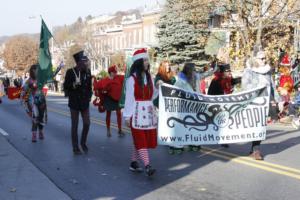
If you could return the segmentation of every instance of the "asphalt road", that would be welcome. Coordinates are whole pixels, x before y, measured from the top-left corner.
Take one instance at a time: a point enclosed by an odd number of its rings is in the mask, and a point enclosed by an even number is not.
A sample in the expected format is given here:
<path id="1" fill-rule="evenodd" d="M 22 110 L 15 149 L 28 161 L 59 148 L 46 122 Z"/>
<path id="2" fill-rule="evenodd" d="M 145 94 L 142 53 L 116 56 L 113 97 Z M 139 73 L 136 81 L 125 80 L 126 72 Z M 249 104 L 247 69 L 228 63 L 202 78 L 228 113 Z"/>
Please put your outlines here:
<path id="1" fill-rule="evenodd" d="M 9 134 L 8 138 L 11 144 L 28 159 L 58 187 L 73 199 L 118 199 L 122 200 L 131 199 L 175 199 L 232 200 L 250 199 L 255 200 L 300 200 L 300 161 L 299 157 L 300 147 L 300 132 L 293 129 L 289 126 L 279 125 L 271 125 L 268 129 L 268 139 L 262 143 L 262 151 L 265 156 L 265 161 L 255 161 L 247 157 L 250 149 L 250 144 L 232 144 L 229 149 L 224 149 L 219 146 L 206 146 L 199 152 L 185 152 L 181 155 L 169 155 L 166 147 L 160 146 L 150 152 L 152 164 L 158 171 L 151 179 L 142 174 L 133 174 L 128 169 L 132 146 L 132 139 L 128 132 L 124 138 L 117 137 L 117 129 L 113 129 L 111 138 L 106 138 L 105 115 L 99 114 L 95 108 L 91 107 L 92 122 L 88 139 L 89 152 L 87 155 L 73 156 L 71 144 L 69 111 L 67 105 L 67 98 L 52 95 L 48 99 L 48 123 L 45 128 L 45 140 L 32 144 L 31 142 L 30 121 L 18 101 L 8 101 L 6 98 L 0 106 L 0 127 Z M 111 122 L 116 123 L 115 115 L 113 112 Z"/>

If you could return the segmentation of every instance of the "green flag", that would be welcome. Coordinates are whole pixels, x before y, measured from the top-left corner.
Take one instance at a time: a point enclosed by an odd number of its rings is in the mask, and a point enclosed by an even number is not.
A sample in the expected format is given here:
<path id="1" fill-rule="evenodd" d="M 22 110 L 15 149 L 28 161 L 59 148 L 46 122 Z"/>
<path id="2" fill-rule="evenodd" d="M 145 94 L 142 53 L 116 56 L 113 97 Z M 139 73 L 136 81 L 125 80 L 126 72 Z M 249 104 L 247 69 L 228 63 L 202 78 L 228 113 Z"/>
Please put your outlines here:
<path id="1" fill-rule="evenodd" d="M 130 74 L 130 72 L 131 66 L 133 62 L 132 61 L 132 57 L 128 57 L 126 63 L 126 69 L 125 74 L 124 81 L 122 89 L 122 93 L 121 98 L 119 102 L 119 106 L 122 108 L 124 108 L 125 100 L 125 95 L 126 89 L 125 84 L 126 86 L 126 81 L 128 78 Z"/>
<path id="2" fill-rule="evenodd" d="M 38 88 L 41 89 L 42 89 L 45 83 L 52 80 L 53 75 L 51 59 L 51 55 L 49 49 L 49 40 L 52 36 L 52 35 L 42 18 L 42 23 L 40 36 L 39 55 L 39 65 L 37 81 L 38 81 Z"/>

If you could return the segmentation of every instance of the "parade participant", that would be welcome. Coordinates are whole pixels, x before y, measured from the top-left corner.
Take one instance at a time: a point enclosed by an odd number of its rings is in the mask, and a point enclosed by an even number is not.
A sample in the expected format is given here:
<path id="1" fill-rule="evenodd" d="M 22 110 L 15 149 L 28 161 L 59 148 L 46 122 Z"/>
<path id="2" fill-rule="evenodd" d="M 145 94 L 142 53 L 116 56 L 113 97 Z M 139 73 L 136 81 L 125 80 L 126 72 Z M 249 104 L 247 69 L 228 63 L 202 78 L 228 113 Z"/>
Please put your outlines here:
<path id="1" fill-rule="evenodd" d="M 39 139 L 43 140 L 44 138 L 43 127 L 47 120 L 47 112 L 46 99 L 43 92 L 39 90 L 38 91 L 37 82 L 37 76 L 38 64 L 37 64 L 30 66 L 29 75 L 29 79 L 25 82 L 20 96 L 22 105 L 25 107 L 26 112 L 28 115 L 32 120 L 32 142 L 36 142 L 37 140 L 37 130 L 39 130 Z"/>
<path id="2" fill-rule="evenodd" d="M 210 84 L 208 91 L 208 95 L 227 95 L 232 93 L 233 91 L 234 85 L 240 82 L 240 79 L 238 78 L 232 78 L 232 76 L 230 66 L 229 64 L 219 64 L 217 67 L 220 69 L 214 73 L 214 77 Z M 227 144 L 221 144 L 222 147 L 228 148 L 230 146 Z"/>
<path id="3" fill-rule="evenodd" d="M 200 79 L 200 75 L 197 76 L 195 70 L 195 64 L 193 63 L 185 63 L 183 69 L 178 75 L 178 77 L 176 82 L 174 85 L 178 87 L 187 91 L 195 91 L 199 92 L 199 88 L 197 83 L 202 77 Z M 170 153 L 172 153 L 172 149 L 176 154 L 178 154 L 182 153 L 184 149 L 183 146 L 174 146 L 170 148 Z M 189 150 L 194 151 L 199 151 L 201 148 L 201 146 L 197 145 L 189 145 Z"/>
<path id="4" fill-rule="evenodd" d="M 157 92 L 156 97 L 153 101 L 153 103 L 158 109 L 159 107 L 159 96 L 158 92 L 159 90 L 159 86 L 164 83 L 172 85 L 176 82 L 176 79 L 174 74 L 171 69 L 170 65 L 168 61 L 162 61 L 159 66 L 157 74 L 156 74 L 154 82 L 156 89 Z M 169 153 L 172 154 L 173 154 L 175 149 L 174 148 L 170 146 L 169 149 Z"/>
<path id="5" fill-rule="evenodd" d="M 141 49 L 134 52 L 133 57 L 133 63 L 130 71 L 130 75 L 126 82 L 125 105 L 123 115 L 125 119 L 126 125 L 131 128 L 132 135 L 133 139 L 134 147 L 131 159 L 131 163 L 129 169 L 135 172 L 141 171 L 141 168 L 139 166 L 138 159 L 142 160 L 145 167 L 146 175 L 151 176 L 157 171 L 151 167 L 150 162 L 148 149 L 152 148 L 156 148 L 157 144 L 157 131 L 156 126 L 158 125 L 153 123 L 154 118 L 153 113 L 154 106 L 152 102 L 154 86 L 151 78 L 150 71 L 149 57 L 147 53 L 146 49 Z M 149 116 L 145 118 L 139 115 L 145 110 L 150 112 L 145 113 Z M 144 105 L 143 107 L 139 107 L 139 105 Z M 147 128 L 142 125 L 146 124 Z"/>
<path id="6" fill-rule="evenodd" d="M 208 91 L 208 95 L 222 95 L 231 94 L 233 91 L 233 86 L 238 83 L 239 83 L 239 78 L 234 79 L 232 76 L 230 66 L 229 64 L 220 64 L 219 66 L 218 64 L 219 71 L 218 71 L 214 73 L 214 77 L 210 84 Z"/>
<path id="7" fill-rule="evenodd" d="M 280 94 L 284 102 L 288 102 L 290 101 L 290 97 L 293 90 L 294 84 L 292 77 L 290 73 L 290 69 L 291 65 L 289 58 L 287 54 L 285 54 L 282 59 L 281 64 L 280 62 L 280 67 L 279 72 L 280 70 L 280 75 L 278 91 Z"/>
<path id="8" fill-rule="evenodd" d="M 171 69 L 170 64 L 168 61 L 162 61 L 159 66 L 158 71 L 155 77 L 154 82 L 155 86 L 158 92 L 158 90 L 160 85 L 164 83 L 172 85 L 176 82 L 175 74 L 173 73 Z M 159 107 L 159 98 L 157 93 L 157 97 L 153 100 L 153 104 L 157 107 Z"/>
<path id="9" fill-rule="evenodd" d="M 89 67 L 89 61 L 88 57 L 84 55 L 84 51 L 79 51 L 73 55 L 76 65 L 75 67 L 67 70 L 65 78 L 64 87 L 65 95 L 69 97 L 68 105 L 70 109 L 71 117 L 71 130 L 73 153 L 76 155 L 82 153 L 78 145 L 78 127 L 79 113 L 81 114 L 83 122 L 83 126 L 80 144 L 83 151 L 86 153 L 88 152 L 88 148 L 86 144 L 90 123 L 89 103 L 90 103 L 92 95 L 92 91 L 91 74 Z"/>
<path id="10" fill-rule="evenodd" d="M 107 137 L 111 137 L 110 122 L 111 117 L 111 113 L 112 111 L 116 111 L 117 118 L 118 130 L 119 137 L 121 137 L 125 135 L 122 131 L 122 127 L 121 123 L 122 123 L 121 109 L 119 105 L 119 101 L 121 97 L 122 89 L 124 78 L 124 76 L 120 75 L 117 74 L 117 69 L 115 65 L 114 65 L 108 68 L 108 70 L 109 76 L 108 81 L 105 85 L 105 88 L 101 91 L 104 95 L 104 104 L 103 104 L 106 111 L 106 121 L 107 133 Z"/>
<path id="11" fill-rule="evenodd" d="M 249 67 L 245 69 L 242 78 L 242 90 L 249 90 L 266 85 L 268 87 L 270 87 L 270 106 L 269 115 L 270 113 L 272 119 L 277 120 L 278 120 L 278 107 L 275 99 L 279 98 L 278 97 L 271 75 L 271 69 L 270 65 L 266 63 L 266 57 L 264 51 L 259 51 L 253 61 Z M 253 141 L 252 144 L 250 154 L 251 158 L 252 157 L 256 160 L 263 160 L 263 157 L 261 153 L 260 148 L 261 141 Z"/>

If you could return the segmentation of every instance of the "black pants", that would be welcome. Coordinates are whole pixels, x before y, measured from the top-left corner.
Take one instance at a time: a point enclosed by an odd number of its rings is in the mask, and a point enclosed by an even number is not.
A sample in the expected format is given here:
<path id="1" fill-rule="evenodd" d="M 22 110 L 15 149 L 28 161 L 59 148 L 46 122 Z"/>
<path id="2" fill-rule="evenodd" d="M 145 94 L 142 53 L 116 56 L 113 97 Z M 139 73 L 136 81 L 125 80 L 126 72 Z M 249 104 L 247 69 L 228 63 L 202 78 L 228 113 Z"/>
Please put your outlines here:
<path id="1" fill-rule="evenodd" d="M 73 150 L 74 148 L 78 148 L 78 130 L 79 114 L 80 112 L 83 122 L 83 126 L 81 138 L 81 144 L 86 144 L 87 138 L 88 133 L 90 124 L 90 119 L 89 108 L 83 111 L 82 111 L 70 109 L 71 115 L 71 134 Z"/>
<path id="2" fill-rule="evenodd" d="M 260 150 L 260 147 L 261 141 L 253 141 L 252 143 L 251 152 L 253 152 L 255 150 Z"/>

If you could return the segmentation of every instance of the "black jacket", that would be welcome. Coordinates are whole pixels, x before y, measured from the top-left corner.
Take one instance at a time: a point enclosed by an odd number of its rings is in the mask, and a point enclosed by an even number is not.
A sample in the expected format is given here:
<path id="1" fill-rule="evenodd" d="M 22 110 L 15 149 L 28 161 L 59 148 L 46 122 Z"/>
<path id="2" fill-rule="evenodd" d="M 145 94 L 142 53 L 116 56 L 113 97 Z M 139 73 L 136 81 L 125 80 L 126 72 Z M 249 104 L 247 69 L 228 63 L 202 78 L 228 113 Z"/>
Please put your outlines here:
<path id="1" fill-rule="evenodd" d="M 214 79 L 211 82 L 211 83 L 208 90 L 208 95 L 224 95 L 224 91 L 221 84 L 221 80 L 219 78 L 218 80 Z M 239 83 L 241 83 L 241 77 L 237 77 L 239 78 L 232 78 L 231 81 L 231 85 L 233 86 Z"/>
<path id="2" fill-rule="evenodd" d="M 81 84 L 75 86 L 74 84 L 76 80 L 76 77 L 72 69 L 73 68 L 68 69 L 66 73 L 64 85 L 64 89 L 65 95 L 69 97 L 69 99 L 68 106 L 72 109 L 76 110 L 83 111 L 89 108 L 89 104 L 91 100 L 92 94 L 92 87 L 91 74 L 89 69 L 87 72 L 82 71 L 80 74 Z M 79 72 L 77 68 L 74 68 L 76 73 L 78 77 L 79 76 Z"/>
<path id="3" fill-rule="evenodd" d="M 222 81 L 218 80 L 213 79 L 210 84 L 208 91 L 208 95 L 224 95 L 224 91 L 221 85 L 221 82 Z"/>

